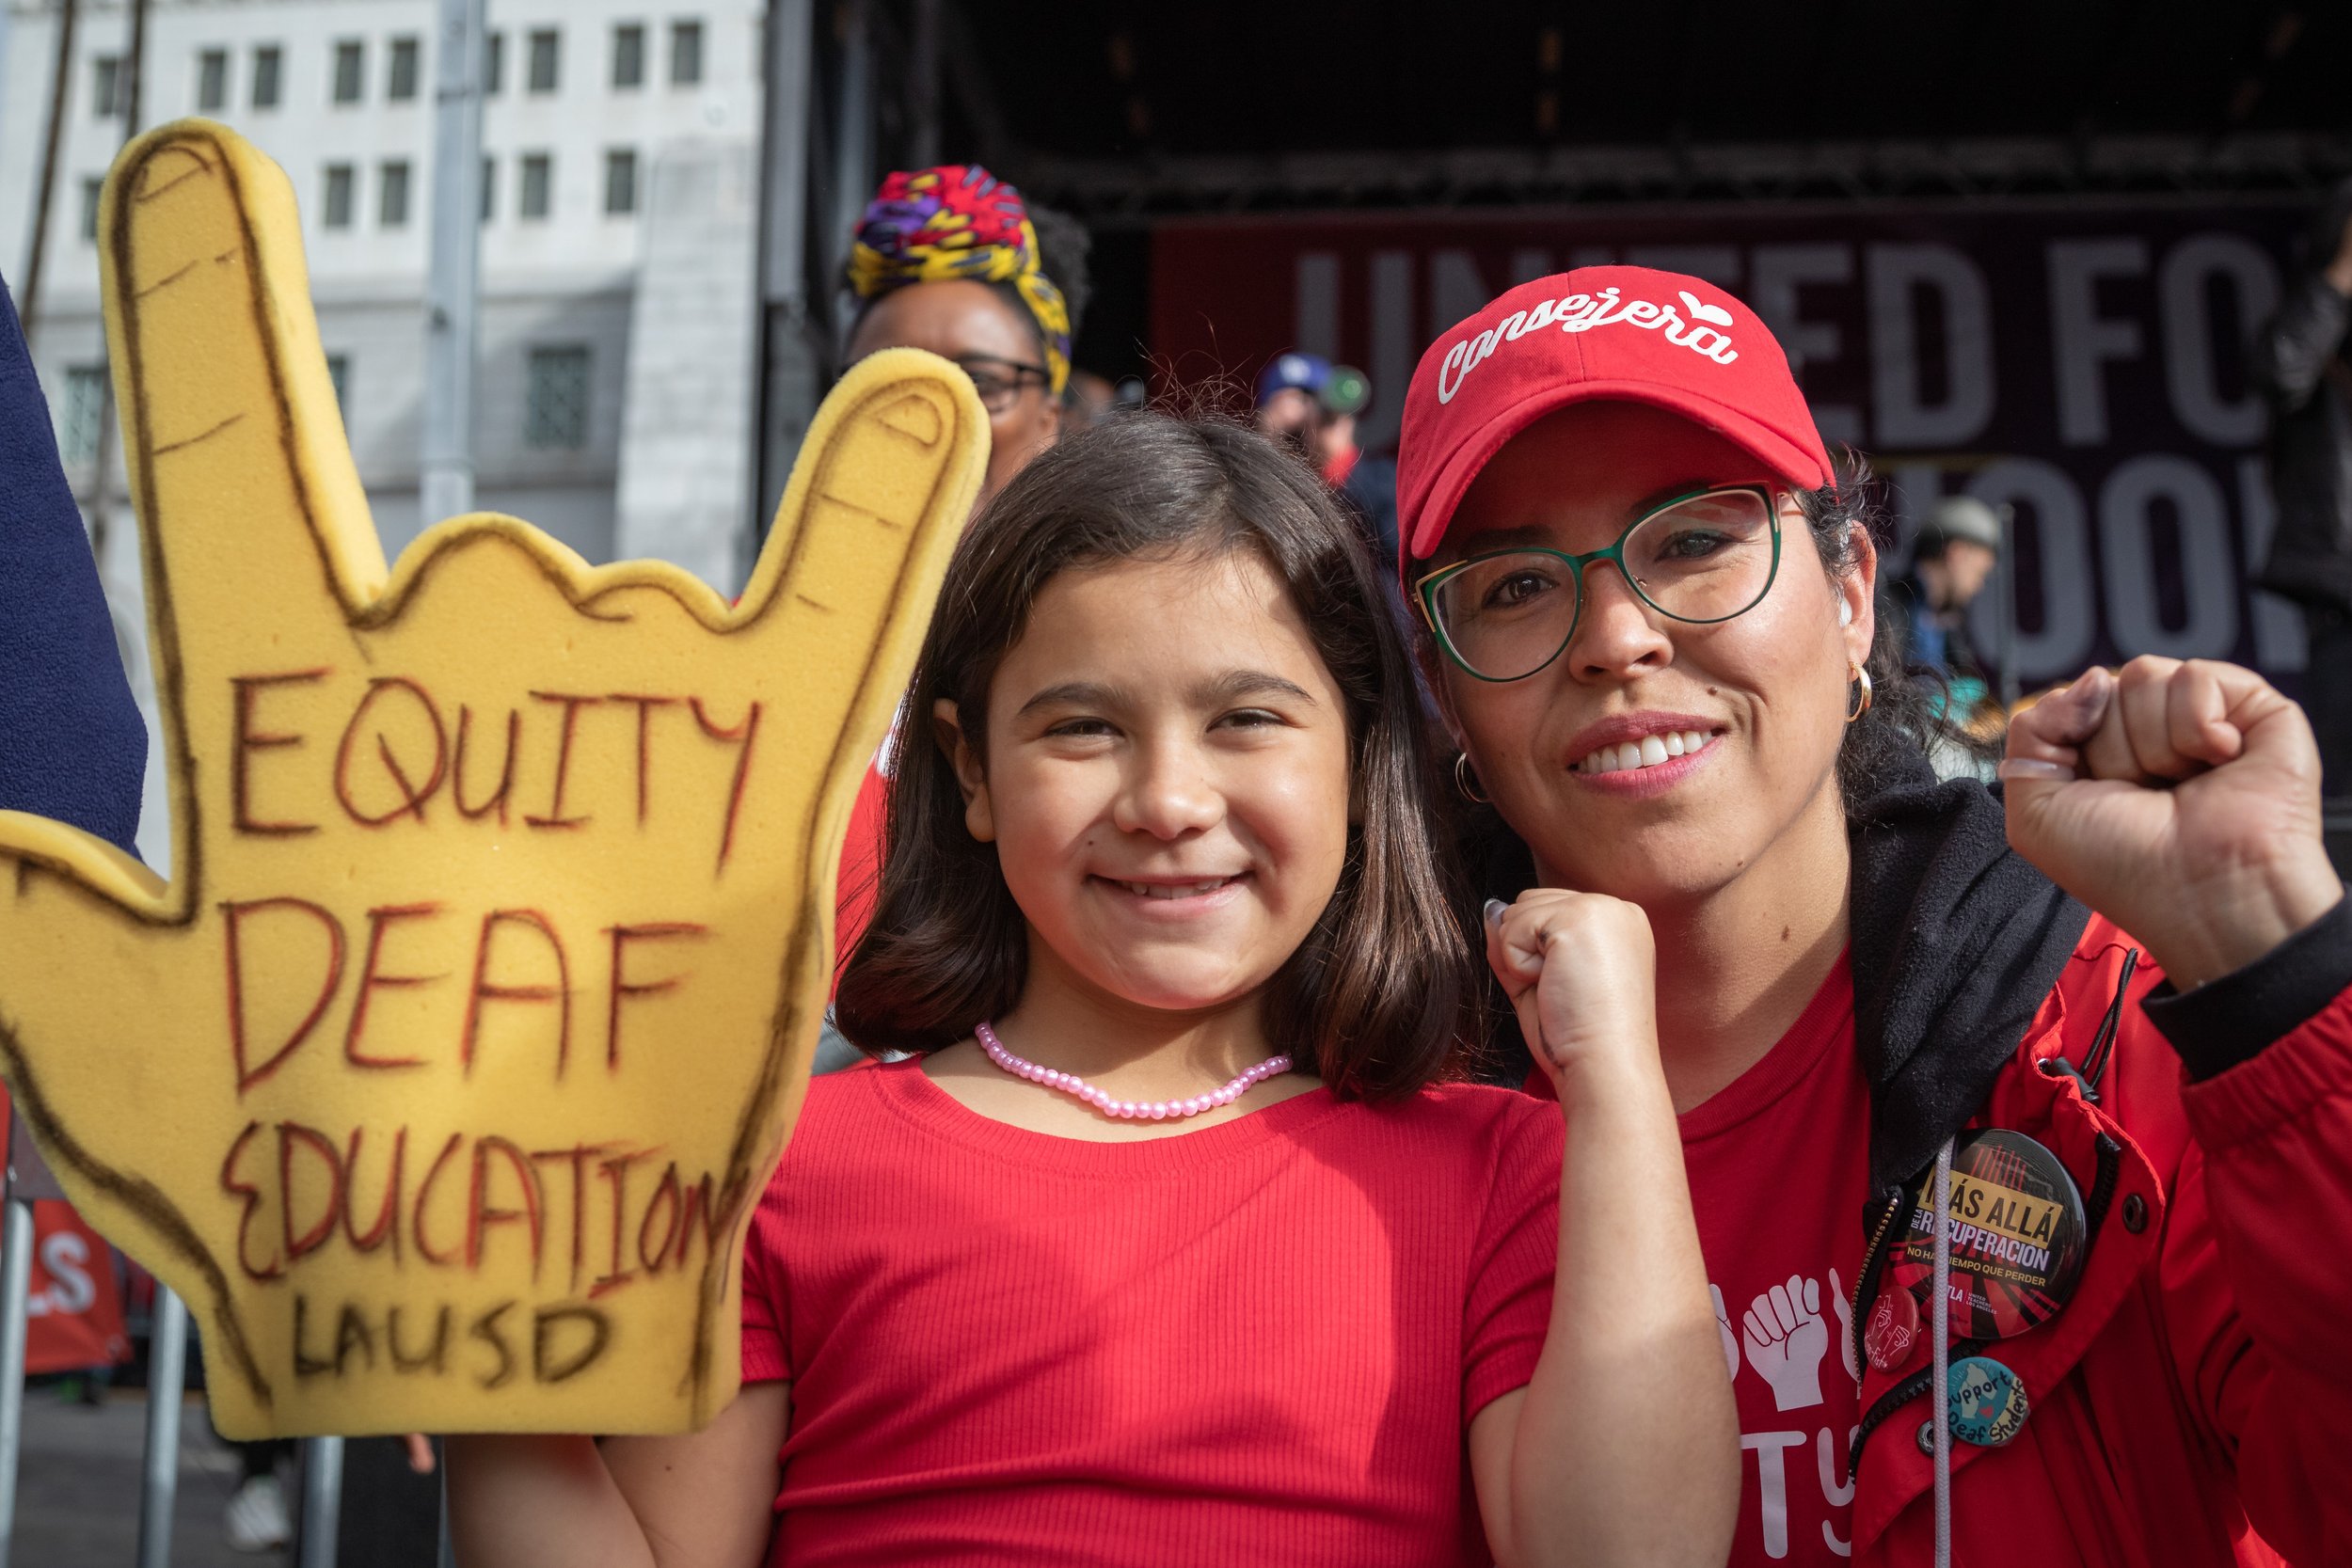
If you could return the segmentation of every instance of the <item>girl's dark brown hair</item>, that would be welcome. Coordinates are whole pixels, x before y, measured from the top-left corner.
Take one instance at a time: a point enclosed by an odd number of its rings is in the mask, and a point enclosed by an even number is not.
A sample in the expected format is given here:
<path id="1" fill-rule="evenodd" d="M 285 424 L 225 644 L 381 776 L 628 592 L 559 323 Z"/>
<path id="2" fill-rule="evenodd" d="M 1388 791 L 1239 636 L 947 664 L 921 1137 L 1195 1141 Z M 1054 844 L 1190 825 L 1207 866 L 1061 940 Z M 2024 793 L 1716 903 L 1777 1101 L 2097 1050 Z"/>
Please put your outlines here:
<path id="1" fill-rule="evenodd" d="M 1255 552 L 1285 585 L 1346 705 L 1356 819 L 1337 890 L 1309 936 L 1268 985 L 1268 1035 L 1343 1096 L 1375 1099 L 1408 1093 L 1446 1073 L 1458 1044 L 1477 1037 L 1469 1011 L 1478 999 L 1468 925 L 1440 854 L 1439 789 L 1407 652 L 1367 550 L 1317 476 L 1258 434 L 1225 420 L 1147 412 L 1120 416 L 1068 437 L 1026 467 L 975 520 L 956 553 L 914 673 L 890 799 L 877 911 L 841 978 L 834 1007 L 837 1027 L 865 1051 L 930 1052 L 969 1037 L 976 1023 L 1006 1014 L 1026 979 L 1027 927 L 1000 874 L 995 847 L 971 838 L 953 765 L 928 734 L 936 700 L 951 701 L 984 768 L 990 681 L 1024 632 L 1036 597 L 1057 573 L 1126 560 Z"/>

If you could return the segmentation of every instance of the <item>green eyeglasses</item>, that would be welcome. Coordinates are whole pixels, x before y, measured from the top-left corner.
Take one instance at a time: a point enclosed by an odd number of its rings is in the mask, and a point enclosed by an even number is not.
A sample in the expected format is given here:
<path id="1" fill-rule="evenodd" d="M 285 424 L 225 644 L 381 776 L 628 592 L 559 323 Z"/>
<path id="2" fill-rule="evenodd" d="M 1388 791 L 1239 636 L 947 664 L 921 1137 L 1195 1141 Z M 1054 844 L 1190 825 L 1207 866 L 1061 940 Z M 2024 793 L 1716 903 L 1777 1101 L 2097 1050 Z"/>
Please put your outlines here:
<path id="1" fill-rule="evenodd" d="M 1544 669 L 1565 649 L 1581 619 L 1585 568 L 1601 561 L 1613 562 L 1642 602 L 1670 619 L 1698 626 L 1734 619 L 1763 600 L 1776 576 L 1782 534 L 1774 491 L 1768 485 L 1743 484 L 1700 490 L 1672 499 L 1639 517 L 1608 547 L 1578 556 L 1540 547 L 1514 547 L 1473 557 L 1427 575 L 1415 584 L 1422 610 L 1450 658 L 1475 678 L 1498 683 L 1525 678 Z"/>

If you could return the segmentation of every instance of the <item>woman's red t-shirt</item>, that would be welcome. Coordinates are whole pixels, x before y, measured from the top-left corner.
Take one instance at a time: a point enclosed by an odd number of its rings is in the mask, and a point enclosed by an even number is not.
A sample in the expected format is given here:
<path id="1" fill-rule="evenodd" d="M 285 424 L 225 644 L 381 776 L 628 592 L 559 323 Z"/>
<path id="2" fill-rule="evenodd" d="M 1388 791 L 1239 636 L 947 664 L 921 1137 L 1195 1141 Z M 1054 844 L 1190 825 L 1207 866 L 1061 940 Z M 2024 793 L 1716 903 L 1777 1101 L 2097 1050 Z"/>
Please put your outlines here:
<path id="1" fill-rule="evenodd" d="M 814 1081 L 788 1149 L 753 1220 L 745 1254 L 742 1351 L 745 1381 L 790 1379 L 792 1409 L 772 1564 L 1488 1563 L 1464 1449 L 1468 1420 L 1489 1401 L 1530 1381 L 1549 1318 L 1563 1126 L 1557 1108 L 1500 1088 L 1447 1085 L 1378 1107 L 1309 1092 L 1236 1120 L 1158 1140 L 1094 1144 L 1010 1128 L 965 1109 L 910 1062 L 858 1067 Z"/>
<path id="2" fill-rule="evenodd" d="M 1766 1055 L 1730 1085 L 1678 1117 L 1682 1149 L 1727 1369 L 1732 1375 L 1743 1449 L 1742 1499 L 1728 1568 L 1831 1568 L 1851 1556 L 1853 1480 L 1848 1461 L 1860 1416 L 1859 1379 L 1850 1316 L 1861 1235 L 1856 1223 L 1867 1200 L 1869 1097 L 1855 1048 L 1853 988 L 1849 959 L 1841 956 L 1802 1015 Z M 1540 1068 L 1527 1085 L 1540 1096 L 1553 1093 Z"/>

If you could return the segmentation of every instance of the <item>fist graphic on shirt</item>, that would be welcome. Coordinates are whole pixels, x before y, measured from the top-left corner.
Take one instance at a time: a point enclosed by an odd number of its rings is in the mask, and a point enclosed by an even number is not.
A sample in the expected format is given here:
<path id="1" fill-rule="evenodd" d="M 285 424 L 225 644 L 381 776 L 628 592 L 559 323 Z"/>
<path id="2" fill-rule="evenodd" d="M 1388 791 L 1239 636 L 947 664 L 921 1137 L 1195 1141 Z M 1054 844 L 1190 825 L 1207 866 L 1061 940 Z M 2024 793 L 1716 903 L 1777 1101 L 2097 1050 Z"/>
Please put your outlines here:
<path id="1" fill-rule="evenodd" d="M 1709 1292 L 1729 1376 L 1736 1380 L 1740 1368 L 1740 1340 L 1730 1323 L 1725 1300 L 1720 1288 L 1710 1282 Z"/>
<path id="2" fill-rule="evenodd" d="M 1793 1275 L 1788 1281 L 1756 1296 L 1743 1317 L 1743 1343 L 1747 1362 L 1772 1388 L 1777 1411 L 1785 1412 L 1821 1403 L 1819 1369 L 1828 1348 L 1829 1331 L 1821 1313 L 1820 1285 L 1814 1280 Z"/>

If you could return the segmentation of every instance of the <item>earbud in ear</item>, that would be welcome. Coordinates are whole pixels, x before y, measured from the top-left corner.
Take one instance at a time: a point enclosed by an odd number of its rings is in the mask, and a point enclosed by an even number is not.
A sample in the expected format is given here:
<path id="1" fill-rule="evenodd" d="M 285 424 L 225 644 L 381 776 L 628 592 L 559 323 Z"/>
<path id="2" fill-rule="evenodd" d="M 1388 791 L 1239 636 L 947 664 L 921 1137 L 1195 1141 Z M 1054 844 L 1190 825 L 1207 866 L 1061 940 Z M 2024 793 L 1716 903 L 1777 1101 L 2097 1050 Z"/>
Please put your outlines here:
<path id="1" fill-rule="evenodd" d="M 1840 597 L 1838 618 L 1841 626 L 1851 626 L 1852 620 L 1852 610 L 1851 602 Z"/>

